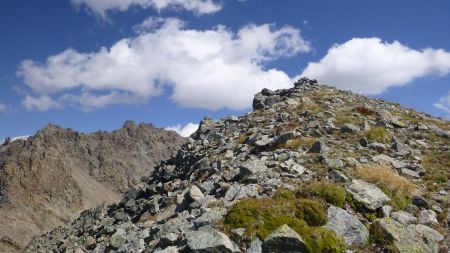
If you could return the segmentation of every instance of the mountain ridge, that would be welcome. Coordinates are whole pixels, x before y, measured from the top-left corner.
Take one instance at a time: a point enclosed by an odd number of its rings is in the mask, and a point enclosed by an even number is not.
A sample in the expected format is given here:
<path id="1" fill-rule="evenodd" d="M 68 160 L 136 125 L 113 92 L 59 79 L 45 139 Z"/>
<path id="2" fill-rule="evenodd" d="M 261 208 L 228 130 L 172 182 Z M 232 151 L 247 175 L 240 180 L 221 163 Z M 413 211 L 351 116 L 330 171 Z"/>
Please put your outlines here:
<path id="1" fill-rule="evenodd" d="M 126 194 L 119 203 L 88 210 L 71 223 L 34 238 L 24 252 L 248 252 L 342 252 L 346 249 L 356 252 L 432 252 L 444 252 L 449 249 L 449 210 L 450 122 L 422 114 L 395 104 L 318 84 L 315 80 L 302 78 L 290 89 L 273 91 L 265 89 L 255 95 L 253 102 L 254 111 L 239 117 L 229 116 L 219 120 L 203 119 L 196 133 L 191 136 L 174 157 L 161 162 L 152 173 Z"/>
<path id="2" fill-rule="evenodd" d="M 134 186 L 140 178 L 150 172 L 155 165 L 175 152 L 185 140 L 174 132 L 156 128 L 151 124 L 137 124 L 131 121 L 126 121 L 121 129 L 110 132 L 100 131 L 85 134 L 50 124 L 25 140 L 15 140 L 0 147 L 0 187 L 1 197 L 0 212 L 1 220 L 0 239 L 5 245 L 5 252 L 19 249 L 25 246 L 34 234 L 69 221 L 77 216 L 81 210 L 94 207 L 104 202 L 109 203 L 119 200 L 122 193 Z"/>

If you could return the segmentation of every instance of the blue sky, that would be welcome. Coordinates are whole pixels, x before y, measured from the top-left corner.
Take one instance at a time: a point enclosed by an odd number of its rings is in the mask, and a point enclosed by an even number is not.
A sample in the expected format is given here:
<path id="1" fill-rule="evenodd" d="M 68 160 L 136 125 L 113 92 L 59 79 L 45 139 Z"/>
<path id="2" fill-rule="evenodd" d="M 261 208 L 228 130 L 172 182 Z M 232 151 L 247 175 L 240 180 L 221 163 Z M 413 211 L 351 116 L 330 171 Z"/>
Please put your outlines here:
<path id="1" fill-rule="evenodd" d="M 387 1 L 358 1 L 238 0 L 219 1 L 207 0 L 126 0 L 120 1 L 98 0 L 3 0 L 0 14 L 0 137 L 31 134 L 50 122 L 81 131 L 111 130 L 121 127 L 123 121 L 130 119 L 139 122 L 151 122 L 160 127 L 174 127 L 180 131 L 189 123 L 196 123 L 207 115 L 214 118 L 245 113 L 250 110 L 252 95 L 263 87 L 288 88 L 299 74 L 313 77 L 324 83 L 396 102 L 436 116 L 450 117 L 450 14 L 450 2 L 445 0 L 427 1 Z M 195 125 L 190 124 L 183 133 L 191 132 Z"/>

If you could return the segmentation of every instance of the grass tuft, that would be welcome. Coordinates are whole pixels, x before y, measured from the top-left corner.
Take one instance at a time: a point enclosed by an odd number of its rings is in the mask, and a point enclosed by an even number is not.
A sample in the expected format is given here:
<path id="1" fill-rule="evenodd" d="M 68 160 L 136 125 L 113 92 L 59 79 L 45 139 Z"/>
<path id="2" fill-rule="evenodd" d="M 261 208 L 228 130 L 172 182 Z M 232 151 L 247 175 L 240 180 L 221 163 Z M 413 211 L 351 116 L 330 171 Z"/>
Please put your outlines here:
<path id="1" fill-rule="evenodd" d="M 381 127 L 374 127 L 364 132 L 364 136 L 370 141 L 377 141 L 375 142 L 385 143 L 385 144 L 390 142 L 390 139 L 385 128 Z"/>
<path id="2" fill-rule="evenodd" d="M 391 203 L 395 209 L 400 210 L 406 208 L 410 202 L 410 196 L 418 192 L 418 187 L 407 179 L 399 175 L 393 170 L 387 167 L 378 165 L 368 165 L 361 167 L 356 170 L 356 175 L 360 178 L 366 181 L 373 183 L 382 189 L 384 193 L 388 195 L 391 199 Z"/>

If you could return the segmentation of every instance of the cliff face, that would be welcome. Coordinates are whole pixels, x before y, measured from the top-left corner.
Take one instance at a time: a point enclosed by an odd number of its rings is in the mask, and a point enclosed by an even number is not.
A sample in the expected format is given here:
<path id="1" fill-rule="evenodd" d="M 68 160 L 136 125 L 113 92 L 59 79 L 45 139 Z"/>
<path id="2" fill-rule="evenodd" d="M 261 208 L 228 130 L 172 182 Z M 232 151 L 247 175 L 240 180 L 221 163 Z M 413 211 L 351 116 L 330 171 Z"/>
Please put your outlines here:
<path id="1" fill-rule="evenodd" d="M 22 248 L 36 234 L 62 224 L 77 216 L 83 210 L 105 203 L 109 203 L 119 200 L 122 193 L 136 185 L 142 176 L 152 172 L 155 165 L 173 155 L 185 140 L 174 132 L 155 128 L 150 124 L 136 124 L 128 120 L 121 129 L 110 132 L 98 132 L 90 134 L 82 134 L 69 129 L 64 129 L 54 125 L 49 125 L 26 140 L 18 140 L 0 147 L 0 252 L 8 252 Z"/>
<path id="2" fill-rule="evenodd" d="M 217 121 L 205 118 L 201 123 L 197 132 L 182 147 L 175 157 L 164 161 L 118 203 L 85 211 L 80 217 L 71 223 L 33 239 L 24 252 L 341 252 L 348 249 L 358 252 L 383 252 L 387 250 L 402 252 L 446 252 L 448 248 L 449 199 L 450 135 L 450 123 L 395 104 L 320 85 L 314 80 L 300 79 L 292 89 L 272 91 L 265 89 L 255 95 L 253 103 L 254 111 L 240 117 L 229 116 Z"/>

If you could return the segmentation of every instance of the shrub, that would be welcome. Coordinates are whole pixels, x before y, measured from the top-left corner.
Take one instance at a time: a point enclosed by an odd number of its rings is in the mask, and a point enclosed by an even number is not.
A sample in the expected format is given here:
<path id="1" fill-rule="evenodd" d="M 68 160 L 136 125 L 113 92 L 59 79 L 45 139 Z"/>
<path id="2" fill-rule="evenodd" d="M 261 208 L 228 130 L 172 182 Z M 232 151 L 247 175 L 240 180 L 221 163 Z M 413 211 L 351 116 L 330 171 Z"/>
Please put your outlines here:
<path id="1" fill-rule="evenodd" d="M 345 189 L 338 185 L 332 183 L 322 182 L 314 182 L 301 188 L 298 192 L 299 195 L 306 197 L 316 197 L 324 199 L 328 203 L 342 208 L 345 203 L 346 197 L 346 193 Z"/>
<path id="2" fill-rule="evenodd" d="M 355 107 L 354 110 L 362 115 L 367 116 L 373 115 L 375 112 L 372 110 L 366 107 L 362 106 L 357 106 L 359 107 Z"/>
<path id="3" fill-rule="evenodd" d="M 399 209 L 405 209 L 410 202 L 410 195 L 416 193 L 418 189 L 416 185 L 411 182 L 407 179 L 399 175 L 393 170 L 389 168 L 384 166 L 374 165 L 368 165 L 358 168 L 356 171 L 357 176 L 362 179 L 375 184 L 382 189 L 384 193 L 388 195 L 391 199 L 391 202 L 394 208 Z"/>
<path id="4" fill-rule="evenodd" d="M 230 211 L 225 218 L 223 223 L 226 229 L 245 228 L 245 235 L 251 239 L 257 236 L 263 240 L 281 225 L 286 224 L 299 234 L 305 242 L 308 252 L 328 252 L 332 253 L 337 252 L 341 252 L 345 249 L 345 245 L 342 239 L 333 232 L 323 227 L 317 227 L 326 224 L 325 206 L 319 201 L 308 199 L 296 198 L 294 192 L 289 190 L 280 190 L 275 194 L 273 198 L 259 199 L 244 199 L 235 203 Z"/>
<path id="5" fill-rule="evenodd" d="M 383 143 L 389 143 L 390 140 L 388 135 L 386 129 L 382 127 L 374 127 L 364 132 L 364 135 L 368 140 Z"/>

